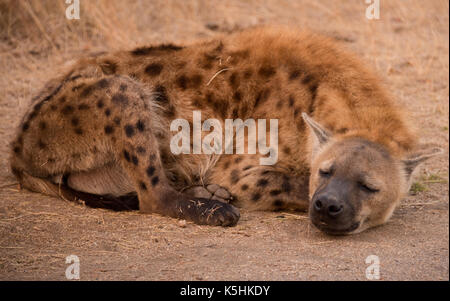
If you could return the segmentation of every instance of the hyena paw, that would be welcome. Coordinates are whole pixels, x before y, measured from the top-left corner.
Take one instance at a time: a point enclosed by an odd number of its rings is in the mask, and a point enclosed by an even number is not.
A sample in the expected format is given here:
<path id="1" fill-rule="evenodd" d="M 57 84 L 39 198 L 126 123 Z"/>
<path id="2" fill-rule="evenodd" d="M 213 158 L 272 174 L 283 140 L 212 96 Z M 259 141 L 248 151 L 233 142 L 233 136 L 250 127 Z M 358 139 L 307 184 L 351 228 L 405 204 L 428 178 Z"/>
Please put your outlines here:
<path id="1" fill-rule="evenodd" d="M 215 226 L 232 226 L 236 225 L 240 217 L 240 214 L 238 209 L 232 205 L 215 200 L 201 198 L 193 200 L 190 200 L 190 204 L 187 206 L 189 211 L 194 210 L 195 214 L 191 219 L 198 224 L 201 224 Z"/>
<path id="2" fill-rule="evenodd" d="M 206 219 L 206 224 L 214 226 L 232 226 L 236 225 L 240 217 L 240 213 L 237 208 L 229 204 L 222 202 L 223 201 L 210 200 L 211 204 L 202 214 Z"/>
<path id="3" fill-rule="evenodd" d="M 233 200 L 233 196 L 231 194 L 227 189 L 220 186 L 216 184 L 208 184 L 210 185 L 202 186 L 200 185 L 187 188 L 184 192 L 193 197 L 219 201 L 225 203 L 229 203 Z"/>

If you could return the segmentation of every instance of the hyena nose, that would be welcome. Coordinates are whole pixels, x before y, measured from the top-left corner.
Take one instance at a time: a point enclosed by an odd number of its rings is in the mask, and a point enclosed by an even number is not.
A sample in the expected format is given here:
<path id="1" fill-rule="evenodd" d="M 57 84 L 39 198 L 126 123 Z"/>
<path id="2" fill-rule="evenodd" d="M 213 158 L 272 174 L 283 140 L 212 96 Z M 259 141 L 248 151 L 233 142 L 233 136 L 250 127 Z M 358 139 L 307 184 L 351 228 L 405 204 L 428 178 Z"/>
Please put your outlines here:
<path id="1" fill-rule="evenodd" d="M 313 206 L 314 210 L 321 214 L 330 216 L 331 217 L 336 217 L 342 213 L 344 208 L 343 206 L 336 198 L 329 196 L 324 195 L 318 198 L 314 201 Z"/>

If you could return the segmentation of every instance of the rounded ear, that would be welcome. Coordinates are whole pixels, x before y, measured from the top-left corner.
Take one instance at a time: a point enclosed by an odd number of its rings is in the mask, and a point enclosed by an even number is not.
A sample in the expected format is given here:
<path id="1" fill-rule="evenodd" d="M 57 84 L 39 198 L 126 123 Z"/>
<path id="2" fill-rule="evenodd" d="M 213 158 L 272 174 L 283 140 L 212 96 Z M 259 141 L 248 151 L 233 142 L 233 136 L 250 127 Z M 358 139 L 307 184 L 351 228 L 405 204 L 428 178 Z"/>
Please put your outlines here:
<path id="1" fill-rule="evenodd" d="M 302 113 L 302 117 L 306 123 L 311 129 L 314 134 L 318 140 L 320 145 L 327 143 L 331 138 L 332 134 L 322 126 L 311 118 L 306 113 Z"/>
<path id="2" fill-rule="evenodd" d="M 421 146 L 420 145 L 419 149 L 415 152 L 408 155 L 405 159 L 401 160 L 405 168 L 408 177 L 410 177 L 413 172 L 418 165 L 423 162 L 430 158 L 444 153 L 443 149 L 439 147 Z"/>

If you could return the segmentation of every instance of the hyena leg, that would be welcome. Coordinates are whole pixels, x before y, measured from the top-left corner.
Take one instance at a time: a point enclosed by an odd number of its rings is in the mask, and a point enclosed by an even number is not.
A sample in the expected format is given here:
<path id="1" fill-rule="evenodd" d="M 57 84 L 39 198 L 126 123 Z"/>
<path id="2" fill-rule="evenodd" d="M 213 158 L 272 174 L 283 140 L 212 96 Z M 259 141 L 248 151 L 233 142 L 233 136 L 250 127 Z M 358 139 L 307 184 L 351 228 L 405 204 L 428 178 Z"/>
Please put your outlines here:
<path id="1" fill-rule="evenodd" d="M 46 97 L 35 105 L 33 111 L 25 118 L 22 129 L 13 145 L 11 164 L 13 171 L 21 181 L 23 174 L 29 174 L 34 179 L 44 179 L 46 183 L 56 175 L 63 175 L 90 172 L 103 168 L 109 164 L 119 164 L 138 194 L 140 210 L 189 220 L 199 224 L 230 226 L 236 224 L 239 218 L 239 212 L 235 207 L 218 201 L 191 197 L 171 187 L 161 164 L 158 142 L 155 138 L 153 128 L 155 121 L 161 118 L 153 105 L 153 95 L 140 83 L 122 75 L 97 79 L 85 79 L 78 77 L 72 81 L 67 81 L 52 93 L 52 97 Z M 27 178 L 24 183 L 34 190 L 41 190 Z"/>
<path id="2" fill-rule="evenodd" d="M 234 155 L 230 156 L 225 156 L 219 161 L 211 180 L 227 188 L 236 199 L 232 202 L 238 206 L 256 210 L 290 210 L 307 211 L 309 202 L 308 191 L 308 184 L 309 174 L 305 173 L 299 174 L 276 165 L 268 166 L 259 165 L 259 157 L 248 155 Z"/>

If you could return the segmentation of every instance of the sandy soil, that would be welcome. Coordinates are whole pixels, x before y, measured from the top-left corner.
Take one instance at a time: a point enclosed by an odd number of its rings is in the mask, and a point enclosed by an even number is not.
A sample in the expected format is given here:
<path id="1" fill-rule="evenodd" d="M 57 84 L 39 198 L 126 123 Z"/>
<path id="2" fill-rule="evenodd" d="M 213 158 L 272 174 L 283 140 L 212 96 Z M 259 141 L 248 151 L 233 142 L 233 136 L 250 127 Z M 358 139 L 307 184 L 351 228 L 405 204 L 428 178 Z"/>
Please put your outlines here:
<path id="1" fill-rule="evenodd" d="M 66 256 L 73 254 L 80 258 L 81 280 L 365 280 L 366 257 L 373 254 L 379 256 L 381 280 L 449 280 L 449 274 L 448 151 L 449 85 L 449 30 L 448 1 L 382 1 L 380 20 L 366 20 L 364 1 L 238 1 L 91 1 L 82 8 L 81 21 L 66 21 L 62 1 L 44 1 L 55 9 L 48 9 L 39 1 L 0 0 L 0 142 L 0 211 L 0 280 L 65 280 Z M 447 153 L 424 164 L 410 194 L 403 201 L 388 224 L 354 236 L 338 237 L 327 236 L 311 226 L 306 214 L 241 211 L 241 220 L 235 228 L 223 228 L 180 224 L 177 220 L 156 215 L 144 215 L 137 212 L 118 213 L 86 207 L 18 189 L 17 182 L 10 172 L 8 162 L 8 144 L 31 97 L 55 71 L 55 67 L 86 51 L 115 48 L 131 48 L 138 44 L 168 42 L 182 43 L 253 25 L 274 23 L 310 28 L 334 37 L 360 56 L 382 76 L 400 104 L 409 109 L 424 142 L 439 144 Z"/>

